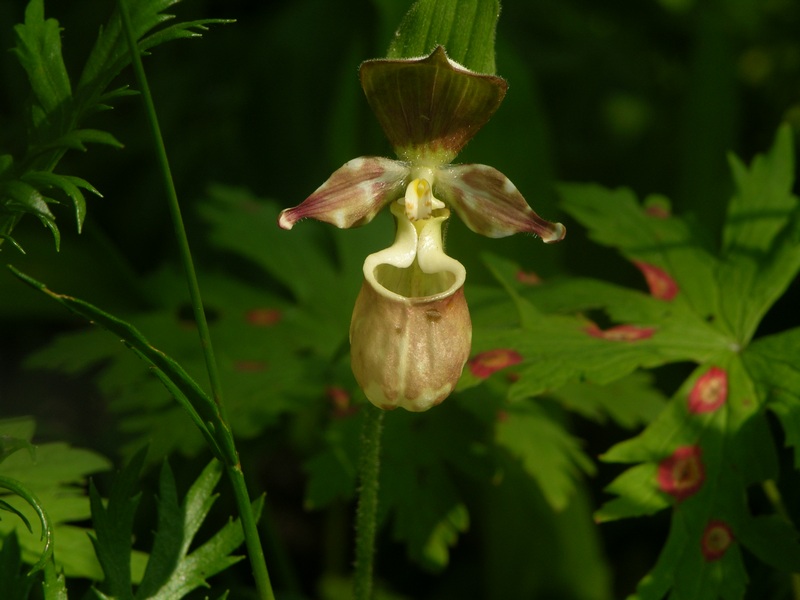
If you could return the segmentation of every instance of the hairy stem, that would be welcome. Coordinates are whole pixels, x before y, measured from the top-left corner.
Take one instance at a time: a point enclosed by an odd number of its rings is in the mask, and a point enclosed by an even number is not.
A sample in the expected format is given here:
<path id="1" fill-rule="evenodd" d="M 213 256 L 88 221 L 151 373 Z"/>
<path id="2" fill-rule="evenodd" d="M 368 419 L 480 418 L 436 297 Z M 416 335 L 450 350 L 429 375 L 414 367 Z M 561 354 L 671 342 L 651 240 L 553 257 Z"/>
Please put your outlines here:
<path id="1" fill-rule="evenodd" d="M 275 600 L 245 480 L 241 470 L 232 434 L 228 425 L 218 370 L 192 257 L 169 164 L 154 105 L 133 31 L 125 0 L 117 0 L 136 78 L 140 88 L 159 166 L 162 175 L 175 235 L 186 276 L 194 315 L 197 325 L 213 396 L 217 409 L 218 422 L 209 424 L 214 431 L 214 436 L 220 438 L 229 478 L 233 487 L 258 596 L 262 600 Z"/>
<path id="2" fill-rule="evenodd" d="M 377 518 L 381 439 L 384 411 L 369 405 L 364 409 L 366 413 L 361 437 L 360 482 L 356 527 L 356 537 L 354 591 L 355 600 L 371 600 L 373 593 L 373 575 Z"/>

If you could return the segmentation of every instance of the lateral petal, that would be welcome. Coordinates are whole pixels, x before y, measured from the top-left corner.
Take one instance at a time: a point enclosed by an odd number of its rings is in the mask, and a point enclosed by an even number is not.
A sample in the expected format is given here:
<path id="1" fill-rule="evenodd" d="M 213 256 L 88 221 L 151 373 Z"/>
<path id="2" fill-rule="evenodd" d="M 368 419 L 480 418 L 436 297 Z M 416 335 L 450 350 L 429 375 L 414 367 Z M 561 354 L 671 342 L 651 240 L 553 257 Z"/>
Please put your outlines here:
<path id="1" fill-rule="evenodd" d="M 410 169 L 406 163 L 381 157 L 359 157 L 348 162 L 337 170 L 311 195 L 299 205 L 282 211 L 278 219 L 278 226 L 289 231 L 301 219 L 310 218 L 332 224 L 339 228 L 348 228 L 361 226 L 371 221 L 386 204 L 402 196 L 409 181 Z"/>
<path id="2" fill-rule="evenodd" d="M 565 235 L 565 227 L 560 223 L 553 223 L 539 217 L 531 208 L 511 181 L 499 171 L 489 166 L 477 164 L 464 164 L 462 165 L 444 165 L 437 170 L 434 186 L 434 194 L 449 205 L 472 231 L 491 238 L 505 237 L 516 233 L 527 232 L 540 236 L 545 243 L 559 242 Z"/>

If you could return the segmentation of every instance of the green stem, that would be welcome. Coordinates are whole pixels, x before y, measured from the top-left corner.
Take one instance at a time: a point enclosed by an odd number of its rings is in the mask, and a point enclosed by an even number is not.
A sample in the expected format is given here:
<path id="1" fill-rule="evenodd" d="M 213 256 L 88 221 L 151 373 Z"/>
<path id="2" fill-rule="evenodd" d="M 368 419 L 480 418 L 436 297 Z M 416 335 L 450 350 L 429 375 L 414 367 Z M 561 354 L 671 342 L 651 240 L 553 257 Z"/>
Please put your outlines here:
<path id="1" fill-rule="evenodd" d="M 258 595 L 261 600 L 274 600 L 275 596 L 271 586 L 265 559 L 245 481 L 238 458 L 233 437 L 228 425 L 219 374 L 191 253 L 169 164 L 154 105 L 133 31 L 125 0 L 118 0 L 120 14 L 128 44 L 134 71 L 141 92 L 158 162 L 162 175 L 175 235 L 187 279 L 193 312 L 197 325 L 213 396 L 217 409 L 218 423 L 208 423 L 217 437 L 221 438 L 227 470 L 234 492 Z"/>
<path id="2" fill-rule="evenodd" d="M 275 599 L 270 580 L 254 514 L 253 514 L 245 480 L 241 467 L 239 464 L 226 468 L 233 488 L 244 534 L 246 547 L 260 599 L 271 600 Z"/>
<path id="3" fill-rule="evenodd" d="M 175 236 L 187 280 L 193 312 L 197 325 L 213 396 L 223 420 L 227 422 L 219 374 L 201 296 L 195 269 L 172 175 L 154 104 L 131 25 L 130 18 L 124 0 L 118 0 L 122 19 L 131 54 L 133 68 L 142 96 L 156 155 L 162 176 Z"/>
<path id="4" fill-rule="evenodd" d="M 384 411 L 370 405 L 364 409 L 366 413 L 361 437 L 360 482 L 356 527 L 356 537 L 354 591 L 355 600 L 371 600 L 373 592 L 373 575 L 377 521 L 381 437 L 383 424 Z"/>

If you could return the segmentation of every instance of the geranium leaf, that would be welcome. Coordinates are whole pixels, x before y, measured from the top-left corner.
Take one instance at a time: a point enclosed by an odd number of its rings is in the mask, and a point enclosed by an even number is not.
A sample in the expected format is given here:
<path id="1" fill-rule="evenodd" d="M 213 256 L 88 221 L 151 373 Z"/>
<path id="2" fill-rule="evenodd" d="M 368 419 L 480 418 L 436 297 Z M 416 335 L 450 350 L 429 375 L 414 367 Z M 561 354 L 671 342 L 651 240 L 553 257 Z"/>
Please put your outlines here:
<path id="1" fill-rule="evenodd" d="M 37 444 L 35 453 L 17 452 L 7 457 L 0 465 L 0 477 L 7 481 L 12 481 L 30 491 L 37 505 L 47 512 L 53 537 L 57 539 L 60 549 L 56 558 L 58 566 L 69 575 L 94 578 L 100 578 L 100 570 L 87 537 L 87 530 L 70 524 L 88 519 L 89 513 L 89 502 L 83 489 L 87 475 L 108 469 L 109 461 L 91 451 L 73 448 L 61 443 Z M 32 564 L 40 560 L 43 544 L 34 526 L 34 536 L 28 533 L 29 526 L 15 518 L 5 518 L 0 521 L 0 538 L 16 530 L 22 549 L 24 560 Z M 34 424 L 32 419 L 0 420 L 0 435 L 14 436 L 30 444 L 34 431 Z M 14 511 L 22 515 L 28 523 L 38 523 L 41 517 L 30 502 L 17 495 L 3 495 L 3 502 Z"/>

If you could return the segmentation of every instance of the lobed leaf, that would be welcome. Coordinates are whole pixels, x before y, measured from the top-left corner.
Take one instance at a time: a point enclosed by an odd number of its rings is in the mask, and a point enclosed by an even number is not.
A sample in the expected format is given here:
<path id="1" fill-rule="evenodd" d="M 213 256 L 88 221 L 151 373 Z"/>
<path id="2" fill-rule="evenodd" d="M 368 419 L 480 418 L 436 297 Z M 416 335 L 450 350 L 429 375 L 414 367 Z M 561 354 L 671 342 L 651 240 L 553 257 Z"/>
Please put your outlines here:
<path id="1" fill-rule="evenodd" d="M 69 523 L 86 520 L 89 516 L 89 503 L 83 488 L 87 475 L 107 469 L 110 465 L 106 459 L 90 451 L 73 448 L 61 443 L 49 443 L 36 446 L 35 455 L 25 452 L 16 452 L 0 464 L 0 478 L 14 481 L 28 490 L 38 499 L 37 504 L 47 511 L 53 536 L 58 542 L 59 551 L 56 559 L 58 567 L 71 576 L 100 578 L 100 570 L 86 534 L 87 530 Z M 24 524 L 16 519 L 7 518 L 0 521 L 0 538 L 16 530 L 23 552 L 25 562 L 36 563 L 42 554 L 42 543 L 37 535 L 29 535 Z M 12 436 L 29 443 L 33 439 L 34 425 L 33 419 L 0 420 L 0 436 Z M 18 496 L 4 495 L 3 502 L 21 515 L 29 522 L 37 522 L 42 518 L 35 508 Z"/>
<path id="2" fill-rule="evenodd" d="M 105 312 L 82 300 L 50 291 L 45 285 L 9 266 L 10 270 L 19 278 L 63 305 L 92 322 L 99 324 L 122 339 L 139 356 L 155 368 L 155 373 L 170 392 L 186 411 L 205 437 L 211 449 L 219 456 L 232 456 L 232 450 L 226 446 L 224 431 L 214 433 L 210 424 L 219 424 L 216 404 L 185 371 L 177 362 L 150 344 L 139 331 L 128 323 Z"/>
<path id="3" fill-rule="evenodd" d="M 498 445 L 505 448 L 515 457 L 521 460 L 524 469 L 538 484 L 551 507 L 556 511 L 561 511 L 566 507 L 575 489 L 576 483 L 583 474 L 594 474 L 595 470 L 594 465 L 581 449 L 578 441 L 541 406 L 533 402 L 517 403 L 502 412 L 496 425 L 495 438 Z"/>

